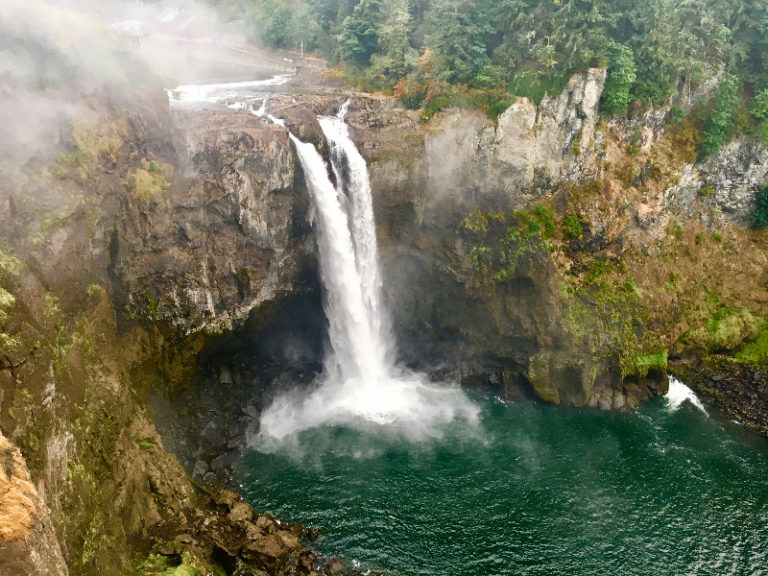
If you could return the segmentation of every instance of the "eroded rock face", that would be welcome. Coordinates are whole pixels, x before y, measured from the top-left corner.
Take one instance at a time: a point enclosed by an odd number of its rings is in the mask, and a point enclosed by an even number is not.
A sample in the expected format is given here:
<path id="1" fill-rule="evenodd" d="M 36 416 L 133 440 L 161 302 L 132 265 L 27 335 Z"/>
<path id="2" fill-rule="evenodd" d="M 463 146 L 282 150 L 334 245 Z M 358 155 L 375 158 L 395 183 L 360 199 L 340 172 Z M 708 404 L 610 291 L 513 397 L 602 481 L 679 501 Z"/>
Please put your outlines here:
<path id="1" fill-rule="evenodd" d="M 10 575 L 22 574 L 32 576 L 66 576 L 68 571 L 51 522 L 48 509 L 31 480 L 25 461 L 17 447 L 0 433 L 0 573 Z"/>
<path id="2" fill-rule="evenodd" d="M 727 220 L 741 227 L 751 226 L 751 214 L 756 206 L 754 200 L 756 191 L 765 185 L 768 178 L 768 150 L 762 145 L 746 137 L 740 137 L 724 145 L 718 153 L 701 165 L 685 167 L 679 183 L 665 192 L 666 200 L 671 209 L 686 219 L 697 219 L 709 226 L 714 226 Z"/>
<path id="3" fill-rule="evenodd" d="M 138 199 L 113 233 L 111 249 L 114 274 L 128 312 L 135 317 L 160 321 L 177 333 L 187 334 L 202 330 L 221 330 L 246 319 L 250 312 L 282 291 L 290 291 L 300 268 L 300 260 L 312 247 L 307 220 L 308 200 L 300 179 L 296 178 L 295 161 L 285 129 L 250 115 L 222 112 L 176 112 L 176 124 L 182 128 L 181 157 L 174 184 L 166 194 L 152 198 L 144 205 Z"/>
<path id="4" fill-rule="evenodd" d="M 599 104 L 606 77 L 605 69 L 590 69 L 586 73 L 573 76 L 563 92 L 556 96 L 545 96 L 537 109 L 523 100 L 524 116 L 528 117 L 526 124 L 533 124 L 533 132 L 522 133 L 509 130 L 510 121 L 520 122 L 520 114 L 512 107 L 499 118 L 497 145 L 504 150 L 526 150 L 531 170 L 526 172 L 527 181 L 521 187 L 531 186 L 537 172 L 545 180 L 561 181 L 570 180 L 577 181 L 597 173 L 600 137 L 595 131 L 599 115 Z M 531 112 L 536 114 L 534 123 L 530 121 Z M 500 152 L 498 156 L 502 164 L 504 157 Z M 512 118 L 504 118 L 510 113 Z"/>
<path id="5" fill-rule="evenodd" d="M 426 126 L 404 110 L 391 110 L 354 99 L 347 119 L 369 162 L 388 299 L 405 361 L 437 376 L 482 385 L 489 382 L 512 398 L 529 395 L 560 403 L 614 407 L 634 406 L 652 392 L 624 387 L 610 359 L 594 360 L 592 350 L 572 335 L 566 323 L 567 307 L 551 259 L 545 250 L 533 250 L 520 262 L 513 276 L 502 283 L 477 283 L 468 267 L 468 250 L 458 238 L 457 230 L 470 211 L 501 212 L 523 208 L 547 189 L 548 183 L 591 178 L 599 168 L 601 137 L 596 131 L 599 101 L 605 79 L 605 71 L 593 70 L 575 77 L 561 95 L 545 98 L 539 107 L 521 98 L 499 117 L 497 126 L 475 111 L 451 110 L 439 114 Z"/>
<path id="6" fill-rule="evenodd" d="M 546 96 L 538 106 L 524 98 L 519 99 L 499 117 L 496 126 L 479 114 L 464 110 L 449 111 L 438 115 L 432 123 L 425 139 L 430 187 L 433 195 L 440 197 L 453 190 L 466 194 L 475 193 L 480 200 L 517 206 L 532 195 L 540 194 L 548 182 L 578 181 L 597 174 L 599 166 L 601 135 L 595 131 L 599 114 L 599 101 L 605 81 L 605 70 L 591 69 L 586 73 L 574 76 L 560 95 Z"/>

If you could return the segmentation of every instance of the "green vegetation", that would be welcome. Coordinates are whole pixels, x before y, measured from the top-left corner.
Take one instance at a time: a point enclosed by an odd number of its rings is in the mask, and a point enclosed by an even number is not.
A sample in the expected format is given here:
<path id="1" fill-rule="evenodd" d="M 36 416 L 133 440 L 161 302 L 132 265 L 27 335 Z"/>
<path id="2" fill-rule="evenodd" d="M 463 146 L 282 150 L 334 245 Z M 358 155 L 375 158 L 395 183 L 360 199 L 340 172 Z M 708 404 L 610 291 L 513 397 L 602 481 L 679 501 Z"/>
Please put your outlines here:
<path id="1" fill-rule="evenodd" d="M 736 353 L 734 357 L 736 361 L 744 363 L 759 365 L 764 365 L 768 364 L 768 321 L 764 318 L 760 320 L 761 325 L 761 329 L 754 341 L 746 344 Z"/>
<path id="2" fill-rule="evenodd" d="M 700 188 L 699 187 L 698 194 L 699 196 L 704 197 L 714 196 L 716 192 L 715 188 L 710 184 L 706 184 Z"/>
<path id="3" fill-rule="evenodd" d="M 753 117 L 758 120 L 759 124 L 757 130 L 757 134 L 766 146 L 768 146 L 768 88 L 766 88 L 755 95 L 751 112 Z"/>
<path id="4" fill-rule="evenodd" d="M 715 104 L 713 109 L 706 120 L 700 154 L 702 159 L 717 152 L 727 139 L 734 132 L 737 107 L 739 101 L 738 94 L 740 83 L 737 77 L 732 74 L 725 74 L 720 78 L 718 90 L 715 97 Z"/>
<path id="5" fill-rule="evenodd" d="M 578 214 L 574 213 L 564 218 L 562 225 L 563 232 L 566 238 L 573 239 L 579 238 L 582 235 L 583 231 L 581 220 Z"/>
<path id="6" fill-rule="evenodd" d="M 761 230 L 768 227 L 768 183 L 756 192 L 755 197 L 755 207 L 752 213 L 752 226 L 754 229 Z"/>
<path id="7" fill-rule="evenodd" d="M 662 371 L 666 371 L 668 363 L 668 355 L 667 350 L 663 350 L 656 353 L 648 355 L 644 355 L 636 357 L 634 362 L 638 375 L 642 377 L 646 376 L 651 370 Z"/>
<path id="8" fill-rule="evenodd" d="M 22 266 L 21 262 L 10 254 L 0 250 L 0 356 L 5 355 L 14 350 L 19 345 L 20 341 L 18 334 L 11 330 L 7 330 L 6 325 L 10 314 L 16 303 L 16 299 L 12 292 L 15 286 L 16 280 L 21 270 Z"/>
<path id="9" fill-rule="evenodd" d="M 630 92 L 637 78 L 637 71 L 633 53 L 631 49 L 614 41 L 609 41 L 607 50 L 610 58 L 610 63 L 607 69 L 608 76 L 603 93 L 603 109 L 610 112 L 626 112 L 631 99 Z"/>
<path id="10" fill-rule="evenodd" d="M 151 574 L 159 576 L 203 576 L 206 574 L 211 574 L 209 566 L 198 559 L 191 553 L 185 549 L 181 554 L 168 556 L 160 554 L 150 554 L 145 558 L 137 560 L 135 567 L 138 574 L 142 576 Z M 225 572 L 217 567 L 213 574 L 216 576 Z"/>
<path id="11" fill-rule="evenodd" d="M 706 294 L 706 316 L 703 323 L 698 328 L 691 330 L 683 335 L 683 340 L 686 344 L 702 348 L 707 352 L 722 353 L 733 353 L 749 342 L 754 341 L 758 336 L 762 327 L 760 319 L 756 318 L 744 307 L 730 307 L 722 305 L 722 296 L 716 292 Z"/>
<path id="12" fill-rule="evenodd" d="M 459 234 L 469 247 L 468 255 L 475 273 L 488 277 L 496 282 L 507 280 L 514 276 L 517 267 L 523 257 L 537 246 L 548 247 L 555 230 L 555 219 L 553 207 L 546 204 L 538 204 L 530 211 L 515 211 L 508 214 L 474 211 L 463 220 L 459 228 Z"/>
<path id="13" fill-rule="evenodd" d="M 494 117 L 511 96 L 525 96 L 537 102 L 546 94 L 559 93 L 573 74 L 589 67 L 607 68 L 608 76 L 601 105 L 605 111 L 625 112 L 629 106 L 661 106 L 682 82 L 696 85 L 720 76 L 720 89 L 706 128 L 704 157 L 718 148 L 733 126 L 734 117 L 727 108 L 741 94 L 755 127 L 768 139 L 768 64 L 763 56 L 768 50 L 768 39 L 764 0 L 745 0 L 735 3 L 724 0 L 692 0 L 682 3 L 671 0 L 649 0 L 645 3 L 621 0 L 208 0 L 231 18 L 246 20 L 252 39 L 277 48 L 298 50 L 301 46 L 340 65 L 349 81 L 366 89 L 393 92 L 410 108 L 424 108 L 427 117 L 445 106 L 467 105 L 481 108 Z M 680 122 L 681 109 L 671 115 L 671 122 Z"/>
<path id="14" fill-rule="evenodd" d="M 129 176 L 133 183 L 133 197 L 138 199 L 146 203 L 152 198 L 161 194 L 170 188 L 170 184 L 169 180 L 173 175 L 173 167 L 165 163 L 147 162 L 143 168 L 139 168 L 132 170 Z"/>
<path id="15" fill-rule="evenodd" d="M 569 303 L 568 325 L 574 334 L 589 341 L 593 350 L 601 350 L 618 358 L 622 378 L 633 376 L 645 377 L 651 367 L 661 366 L 661 353 L 647 354 L 641 327 L 645 325 L 644 311 L 639 302 L 643 294 L 633 277 L 627 274 L 625 263 L 594 259 L 588 262 L 586 270 L 577 276 L 567 276 L 564 287 Z M 666 366 L 666 352 L 663 352 L 663 365 Z"/>

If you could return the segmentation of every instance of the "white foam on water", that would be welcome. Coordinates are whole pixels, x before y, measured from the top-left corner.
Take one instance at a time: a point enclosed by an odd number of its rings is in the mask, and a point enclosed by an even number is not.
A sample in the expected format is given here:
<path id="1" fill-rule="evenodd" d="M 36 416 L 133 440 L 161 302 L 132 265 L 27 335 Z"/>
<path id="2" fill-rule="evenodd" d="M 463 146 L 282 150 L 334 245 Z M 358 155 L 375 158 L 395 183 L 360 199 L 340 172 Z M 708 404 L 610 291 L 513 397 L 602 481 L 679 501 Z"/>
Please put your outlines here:
<path id="1" fill-rule="evenodd" d="M 268 79 L 253 81 L 225 83 L 179 85 L 175 88 L 167 91 L 171 105 L 219 103 L 229 100 L 241 101 L 263 89 L 284 84 L 290 80 L 291 76 L 285 75 L 276 75 Z"/>
<path id="2" fill-rule="evenodd" d="M 417 374 L 409 377 L 402 375 L 375 381 L 359 379 L 341 381 L 323 380 L 319 387 L 309 393 L 291 394 L 278 397 L 262 415 L 260 436 L 281 440 L 315 427 L 340 425 L 365 430 L 374 427 L 401 437 L 409 441 L 417 442 L 441 437 L 445 426 L 454 420 L 461 419 L 473 427 L 477 427 L 479 410 L 458 387 L 430 384 Z"/>
<path id="3" fill-rule="evenodd" d="M 673 376 L 669 376 L 669 389 L 667 393 L 664 397 L 671 411 L 677 411 L 684 402 L 688 402 L 698 409 L 707 416 L 708 414 L 704 406 L 694 392 L 687 386 Z"/>
<path id="4" fill-rule="evenodd" d="M 253 107 L 249 105 L 249 112 L 254 115 L 258 117 L 263 117 L 266 115 L 267 111 L 268 98 L 262 98 L 262 103 L 258 109 L 253 109 Z"/>

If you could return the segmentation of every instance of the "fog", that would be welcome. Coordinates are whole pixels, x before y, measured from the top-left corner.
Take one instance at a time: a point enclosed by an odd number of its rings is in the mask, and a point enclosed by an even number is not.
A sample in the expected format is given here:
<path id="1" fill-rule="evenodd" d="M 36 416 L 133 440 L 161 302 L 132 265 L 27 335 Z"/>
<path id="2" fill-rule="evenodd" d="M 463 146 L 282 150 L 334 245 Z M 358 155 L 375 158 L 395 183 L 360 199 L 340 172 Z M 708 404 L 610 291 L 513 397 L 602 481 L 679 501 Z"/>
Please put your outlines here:
<path id="1" fill-rule="evenodd" d="M 108 90 L 113 95 L 147 88 L 161 95 L 163 87 L 171 88 L 179 84 L 204 81 L 255 80 L 270 76 L 270 63 L 263 71 L 255 54 L 247 52 L 242 23 L 223 23 L 208 5 L 190 0 L 147 3 L 124 0 L 1 0 L 0 5 L 0 182 L 18 178 L 24 165 L 34 159 L 47 160 L 67 138 L 67 128 L 78 115 L 88 113 L 89 99 Z"/>

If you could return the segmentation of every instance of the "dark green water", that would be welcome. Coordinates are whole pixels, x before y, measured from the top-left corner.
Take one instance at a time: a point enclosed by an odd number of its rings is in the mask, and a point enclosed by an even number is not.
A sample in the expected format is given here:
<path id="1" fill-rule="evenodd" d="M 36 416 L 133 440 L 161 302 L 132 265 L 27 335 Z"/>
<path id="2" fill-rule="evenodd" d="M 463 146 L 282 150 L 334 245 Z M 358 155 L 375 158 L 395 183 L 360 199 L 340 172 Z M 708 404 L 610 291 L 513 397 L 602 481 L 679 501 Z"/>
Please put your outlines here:
<path id="1" fill-rule="evenodd" d="M 241 461 L 238 472 L 251 504 L 285 519 L 324 529 L 316 548 L 351 565 L 388 570 L 401 575 L 609 575 L 768 574 L 768 443 L 729 423 L 708 418 L 687 403 L 672 413 L 661 399 L 634 413 L 608 413 L 523 403 L 505 404 L 493 399 L 477 399 L 482 408 L 482 430 L 474 435 L 454 424 L 441 440 L 413 445 L 376 431 L 363 432 L 337 427 L 302 432 L 298 444 L 267 454 L 252 450 Z"/>

